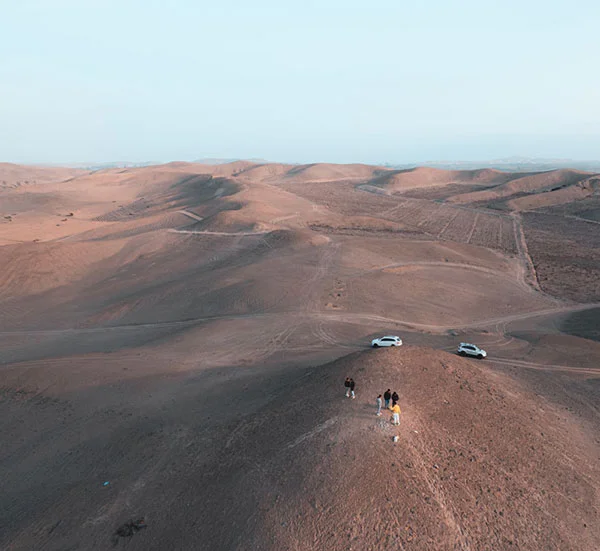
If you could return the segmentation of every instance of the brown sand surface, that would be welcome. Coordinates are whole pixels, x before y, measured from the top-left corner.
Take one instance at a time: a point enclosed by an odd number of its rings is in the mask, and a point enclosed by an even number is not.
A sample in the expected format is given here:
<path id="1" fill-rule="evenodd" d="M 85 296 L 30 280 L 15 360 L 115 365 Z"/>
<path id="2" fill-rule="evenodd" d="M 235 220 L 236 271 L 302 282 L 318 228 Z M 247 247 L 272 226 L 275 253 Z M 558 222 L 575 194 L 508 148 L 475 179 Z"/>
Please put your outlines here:
<path id="1" fill-rule="evenodd" d="M 363 165 L 287 165 L 238 162 L 219 165 L 188 163 L 95 171 L 0 165 L 0 274 L 0 548 L 13 550 L 128 549 L 330 549 L 551 549 L 596 550 L 600 535 L 600 440 L 598 323 L 600 267 L 596 253 L 600 229 L 594 218 L 598 189 L 593 176 L 570 171 L 529 175 L 484 171 L 393 170 Z M 398 390 L 403 414 L 399 428 L 375 415 L 374 398 L 388 387 Z M 485 362 L 455 356 L 456 346 L 464 341 L 477 343 L 489 352 Z M 369 350 L 372 337 L 399 334 L 406 344 L 400 349 Z M 120 525 L 144 516 L 147 527 L 124 537 L 115 534 Z M 348 375 L 357 381 L 357 400 L 345 399 L 341 382 Z M 501 199 L 503 211 L 490 208 L 479 192 Z"/>

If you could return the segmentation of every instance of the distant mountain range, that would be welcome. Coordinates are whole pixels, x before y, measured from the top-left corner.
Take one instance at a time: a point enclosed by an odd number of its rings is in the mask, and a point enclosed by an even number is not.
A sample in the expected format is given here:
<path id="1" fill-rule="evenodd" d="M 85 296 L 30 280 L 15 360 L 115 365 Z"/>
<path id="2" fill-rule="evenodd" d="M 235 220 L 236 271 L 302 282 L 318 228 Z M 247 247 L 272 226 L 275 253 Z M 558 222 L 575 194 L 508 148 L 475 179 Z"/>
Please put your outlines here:
<path id="1" fill-rule="evenodd" d="M 170 161 L 141 161 L 137 162 L 121 161 L 108 161 L 106 162 L 91 162 L 69 163 L 57 165 L 58 166 L 67 166 L 73 168 L 77 168 L 89 170 L 99 170 L 117 168 L 136 168 L 162 164 Z M 218 165 L 230 163 L 241 160 L 249 161 L 259 164 L 267 163 L 268 161 L 261 159 L 213 158 L 202 158 L 186 162 L 210 165 Z M 54 166 L 46 164 L 43 166 Z"/>
<path id="2" fill-rule="evenodd" d="M 264 164 L 271 162 L 264 159 L 250 158 L 246 159 L 234 158 L 227 159 L 217 158 L 200 158 L 191 162 L 202 164 L 215 165 L 225 164 L 242 160 L 259 164 Z"/>
<path id="3" fill-rule="evenodd" d="M 534 158 L 519 156 L 498 159 L 477 161 L 425 161 L 409 163 L 383 163 L 386 167 L 396 169 L 408 169 L 418 167 L 427 167 L 454 170 L 467 170 L 488 168 L 511 172 L 536 172 L 566 168 L 592 172 L 600 172 L 600 160 L 588 160 Z M 134 168 L 161 164 L 165 161 L 128 162 L 124 161 L 116 161 L 114 162 L 82 163 L 69 163 L 59 166 L 65 166 L 90 170 L 99 170 L 115 168 Z M 273 162 L 262 159 L 215 158 L 201 158 L 189 162 L 210 165 L 220 165 L 242 160 L 262 164 Z"/>
<path id="4" fill-rule="evenodd" d="M 534 172 L 567 168 L 593 172 L 600 172 L 600 161 L 596 160 L 585 161 L 569 159 L 555 159 L 535 158 L 516 156 L 506 158 L 480 161 L 432 161 L 412 163 L 394 164 L 386 164 L 392 168 L 413 168 L 417 166 L 425 166 L 435 168 L 457 170 L 465 170 L 487 168 L 513 172 Z"/>

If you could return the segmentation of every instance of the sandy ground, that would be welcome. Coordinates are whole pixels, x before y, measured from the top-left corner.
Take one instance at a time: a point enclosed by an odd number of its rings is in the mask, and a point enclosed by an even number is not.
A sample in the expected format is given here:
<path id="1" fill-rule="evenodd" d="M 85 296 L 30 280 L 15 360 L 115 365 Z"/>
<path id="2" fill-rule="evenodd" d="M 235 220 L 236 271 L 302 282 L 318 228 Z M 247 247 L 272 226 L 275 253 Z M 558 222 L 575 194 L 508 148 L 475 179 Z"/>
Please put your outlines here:
<path id="1" fill-rule="evenodd" d="M 1 548 L 6 549 L 175 549 L 370 549 L 391 545 L 399 549 L 596 549 L 599 538 L 599 422 L 598 264 L 594 260 L 600 231 L 581 201 L 582 193 L 556 190 L 586 184 L 584 201 L 595 205 L 593 176 L 566 170 L 529 176 L 488 171 L 394 171 L 362 165 L 257 165 L 241 162 L 211 167 L 186 163 L 93 172 L 0 165 L 0 263 L 0 428 Z M 400 393 L 404 420 L 397 431 L 374 413 L 374 397 L 392 384 Z M 453 355 L 460 341 L 476 342 L 489 352 L 485 363 Z M 370 351 L 369 340 L 382 334 L 401 334 L 405 349 Z M 348 374 L 356 378 L 360 389 L 356 401 L 345 400 L 340 384 Z M 518 193 L 530 193 L 517 205 L 543 209 L 519 214 L 509 210 Z M 147 527 L 119 531 L 120 525 L 144 516 Z M 483 192 L 507 206 L 491 209 L 482 202 Z M 551 232 L 559 221 L 569 231 Z"/>

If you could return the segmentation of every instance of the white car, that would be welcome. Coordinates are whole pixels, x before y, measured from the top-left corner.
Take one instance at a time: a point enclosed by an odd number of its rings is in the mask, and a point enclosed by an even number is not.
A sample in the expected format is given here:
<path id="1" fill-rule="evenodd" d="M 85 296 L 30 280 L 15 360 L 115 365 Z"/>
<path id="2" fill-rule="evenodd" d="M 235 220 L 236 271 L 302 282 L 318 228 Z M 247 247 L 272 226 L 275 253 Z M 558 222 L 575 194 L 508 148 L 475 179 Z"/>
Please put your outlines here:
<path id="1" fill-rule="evenodd" d="M 461 356 L 470 356 L 475 357 L 481 359 L 488 357 L 486 351 L 480 348 L 475 345 L 468 343 L 460 343 L 459 348 L 458 346 L 457 354 Z"/>
<path id="2" fill-rule="evenodd" d="M 371 345 L 373 348 L 391 346 L 402 346 L 402 340 L 397 336 L 386 336 L 372 340 Z"/>

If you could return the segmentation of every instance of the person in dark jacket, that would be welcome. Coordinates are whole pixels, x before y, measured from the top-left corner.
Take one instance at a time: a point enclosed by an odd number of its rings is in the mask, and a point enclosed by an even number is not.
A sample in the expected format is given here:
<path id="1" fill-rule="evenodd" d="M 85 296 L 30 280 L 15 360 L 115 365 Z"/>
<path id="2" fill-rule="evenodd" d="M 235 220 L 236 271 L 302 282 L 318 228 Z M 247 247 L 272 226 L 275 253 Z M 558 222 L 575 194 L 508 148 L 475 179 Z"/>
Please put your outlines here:
<path id="1" fill-rule="evenodd" d="M 389 406 L 391 398 L 391 391 L 389 388 L 384 394 L 383 396 L 385 404 L 385 409 L 389 408 Z"/>
<path id="2" fill-rule="evenodd" d="M 394 391 L 391 397 L 392 399 L 393 405 L 396 405 L 399 400 L 399 396 L 396 391 Z"/>
<path id="3" fill-rule="evenodd" d="M 355 383 L 353 379 L 351 377 L 350 382 L 351 399 L 355 399 Z"/>
<path id="4" fill-rule="evenodd" d="M 350 396 L 350 379 L 347 377 L 346 377 L 344 385 L 346 388 L 345 396 L 348 397 Z"/>

